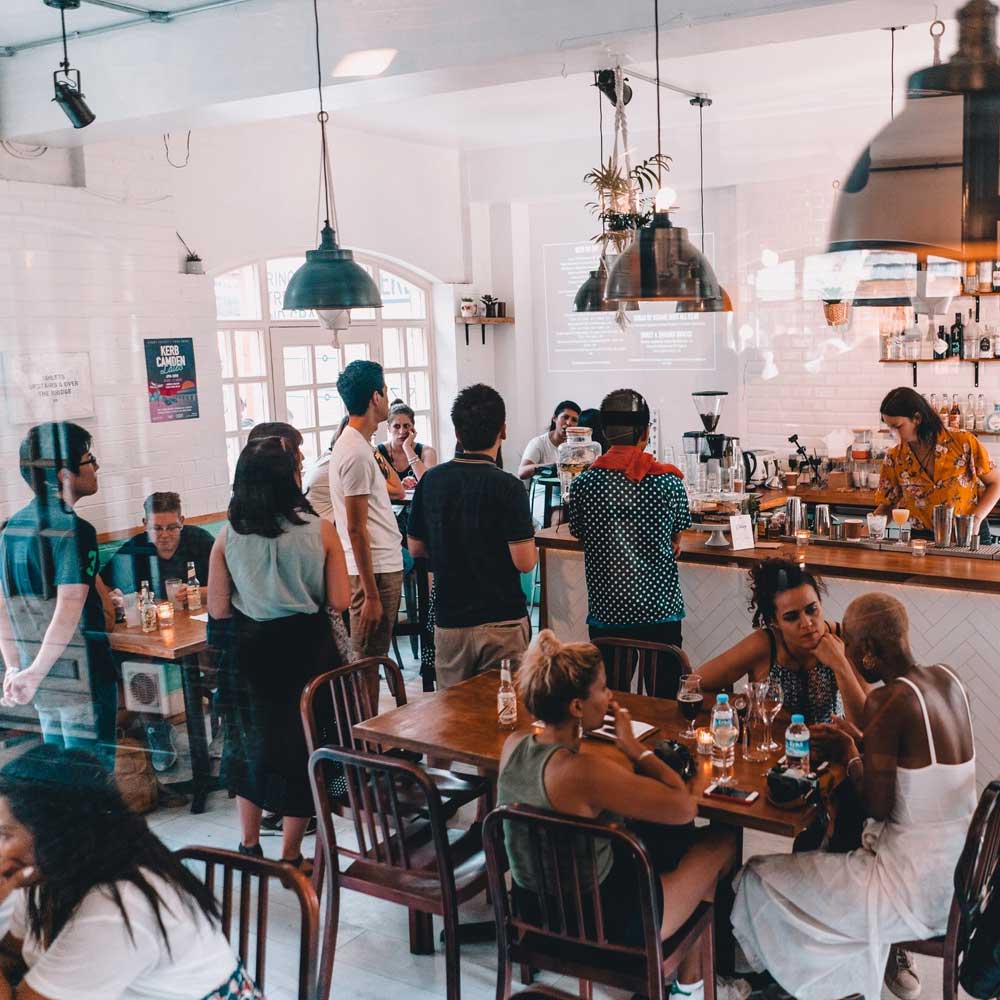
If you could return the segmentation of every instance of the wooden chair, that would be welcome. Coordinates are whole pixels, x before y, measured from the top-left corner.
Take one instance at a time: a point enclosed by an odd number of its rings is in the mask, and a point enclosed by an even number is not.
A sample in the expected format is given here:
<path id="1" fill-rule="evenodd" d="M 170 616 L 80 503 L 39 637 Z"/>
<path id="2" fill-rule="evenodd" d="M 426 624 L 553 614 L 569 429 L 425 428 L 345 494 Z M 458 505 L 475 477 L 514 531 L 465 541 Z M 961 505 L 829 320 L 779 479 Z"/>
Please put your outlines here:
<path id="1" fill-rule="evenodd" d="M 715 1000 L 713 906 L 702 902 L 677 933 L 664 943 L 660 938 L 661 917 L 657 911 L 656 876 L 644 845 L 634 834 L 622 827 L 514 804 L 495 809 L 484 822 L 484 844 L 497 927 L 498 955 L 497 1000 L 507 1000 L 511 996 L 513 964 L 575 976 L 589 996 L 589 983 L 596 982 L 643 995 L 650 1000 L 664 1000 L 681 961 L 694 948 L 699 948 L 705 973 L 705 1000 Z M 596 878 L 595 840 L 610 840 L 616 856 L 615 865 L 628 864 L 635 876 L 636 892 L 629 895 L 629 905 L 638 909 L 643 931 L 642 946 L 620 944 L 609 940 L 609 927 Z M 509 864 L 505 846 L 505 826 L 518 825 L 527 833 L 531 870 L 542 873 L 552 892 L 538 895 L 537 915 L 519 911 L 512 887 L 508 889 L 505 876 Z"/>
<path id="2" fill-rule="evenodd" d="M 926 940 L 900 942 L 898 946 L 909 952 L 943 959 L 943 1000 L 958 1000 L 959 972 L 964 952 L 976 929 L 981 915 L 981 904 L 991 891 L 1000 891 L 1000 780 L 993 780 L 984 790 L 970 825 L 963 850 L 955 870 L 955 890 L 945 935 Z"/>
<path id="3" fill-rule="evenodd" d="M 682 649 L 673 645 L 622 638 L 609 637 L 595 640 L 594 644 L 600 649 L 605 663 L 608 686 L 613 690 L 632 691 L 634 685 L 635 693 L 675 699 L 677 694 L 681 677 L 692 672 L 690 661 Z"/>
<path id="4" fill-rule="evenodd" d="M 260 990 L 265 993 L 266 949 L 268 938 L 268 913 L 271 879 L 276 880 L 296 897 L 300 912 L 300 931 L 298 1000 L 325 1000 L 326 993 L 321 996 L 317 977 L 319 942 L 319 901 L 310 881 L 302 872 L 288 864 L 243 855 L 232 851 L 191 845 L 176 852 L 176 857 L 183 862 L 200 862 L 204 864 L 204 881 L 209 890 L 220 899 L 223 932 L 233 945 L 240 959 Z M 240 872 L 237 935 L 233 937 L 235 872 Z M 255 962 L 251 965 L 249 953 L 249 935 L 252 927 L 255 935 Z M 222 870 L 221 888 L 216 883 L 216 867 Z"/>
<path id="5" fill-rule="evenodd" d="M 438 789 L 421 767 L 408 761 L 368 752 L 329 747 L 317 749 L 310 758 L 310 775 L 319 824 L 318 831 L 325 862 L 326 930 L 321 966 L 322 982 L 331 982 L 341 889 L 350 889 L 406 906 L 409 910 L 411 952 L 432 953 L 434 949 L 432 915 L 443 917 L 446 964 L 446 1000 L 460 1000 L 460 978 L 458 905 L 486 891 L 487 878 L 482 846 L 482 824 L 476 823 L 466 830 L 445 827 L 446 815 Z M 338 862 L 338 846 L 332 815 L 329 774 L 331 768 L 344 776 L 358 848 L 357 857 L 341 872 Z M 426 821 L 406 815 L 418 796 Z M 426 823 L 428 837 L 413 837 L 414 824 Z M 401 788 L 407 791 L 407 802 L 401 801 Z"/>

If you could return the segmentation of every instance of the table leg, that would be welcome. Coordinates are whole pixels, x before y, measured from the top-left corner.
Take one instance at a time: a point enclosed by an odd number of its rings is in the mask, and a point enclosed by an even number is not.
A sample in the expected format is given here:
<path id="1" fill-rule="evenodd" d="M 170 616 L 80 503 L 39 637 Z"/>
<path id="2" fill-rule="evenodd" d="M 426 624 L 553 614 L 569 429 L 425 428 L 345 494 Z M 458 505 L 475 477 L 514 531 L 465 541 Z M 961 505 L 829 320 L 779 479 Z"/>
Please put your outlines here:
<path id="1" fill-rule="evenodd" d="M 186 723 L 191 757 L 193 798 L 191 812 L 197 814 L 205 811 L 206 801 L 211 782 L 209 747 L 205 731 L 204 690 L 198 657 L 185 657 L 180 664 L 185 704 Z"/>
<path id="2" fill-rule="evenodd" d="M 545 481 L 544 486 L 545 493 L 544 498 L 543 527 L 547 528 L 551 527 L 553 510 L 552 501 L 554 490 L 554 484 Z"/>

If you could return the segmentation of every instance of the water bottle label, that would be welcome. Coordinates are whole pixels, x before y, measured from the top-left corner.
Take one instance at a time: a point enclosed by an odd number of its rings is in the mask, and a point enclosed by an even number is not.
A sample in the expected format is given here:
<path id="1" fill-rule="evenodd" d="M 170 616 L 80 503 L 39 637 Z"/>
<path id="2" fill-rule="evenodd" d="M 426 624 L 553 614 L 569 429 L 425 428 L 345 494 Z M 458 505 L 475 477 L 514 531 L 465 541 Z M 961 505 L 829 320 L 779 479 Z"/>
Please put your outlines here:
<path id="1" fill-rule="evenodd" d="M 809 752 L 809 739 L 802 740 L 786 738 L 785 744 L 786 756 L 790 757 L 801 758 L 808 756 Z"/>

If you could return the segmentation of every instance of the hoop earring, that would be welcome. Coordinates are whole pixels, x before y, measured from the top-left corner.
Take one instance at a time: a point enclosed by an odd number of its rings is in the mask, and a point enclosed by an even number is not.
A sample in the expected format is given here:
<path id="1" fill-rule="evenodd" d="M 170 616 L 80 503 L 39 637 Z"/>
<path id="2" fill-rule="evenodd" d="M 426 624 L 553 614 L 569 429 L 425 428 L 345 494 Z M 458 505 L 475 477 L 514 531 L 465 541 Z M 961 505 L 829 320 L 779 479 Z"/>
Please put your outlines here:
<path id="1" fill-rule="evenodd" d="M 869 670 L 873 670 L 877 667 L 878 663 L 877 659 L 871 654 L 865 653 L 862 659 L 862 664 L 865 669 Z"/>

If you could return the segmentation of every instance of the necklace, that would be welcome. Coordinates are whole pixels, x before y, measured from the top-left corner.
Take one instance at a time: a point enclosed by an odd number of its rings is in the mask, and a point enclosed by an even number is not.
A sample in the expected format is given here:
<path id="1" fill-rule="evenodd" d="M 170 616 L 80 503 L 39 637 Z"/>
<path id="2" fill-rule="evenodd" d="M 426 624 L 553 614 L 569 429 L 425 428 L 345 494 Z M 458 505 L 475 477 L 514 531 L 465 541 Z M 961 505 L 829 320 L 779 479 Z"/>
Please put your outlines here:
<path id="1" fill-rule="evenodd" d="M 923 472 L 929 479 L 934 480 L 934 460 L 936 452 L 936 442 L 922 447 L 923 453 L 923 458 L 915 445 L 911 443 L 910 448 L 920 467 Z"/>

